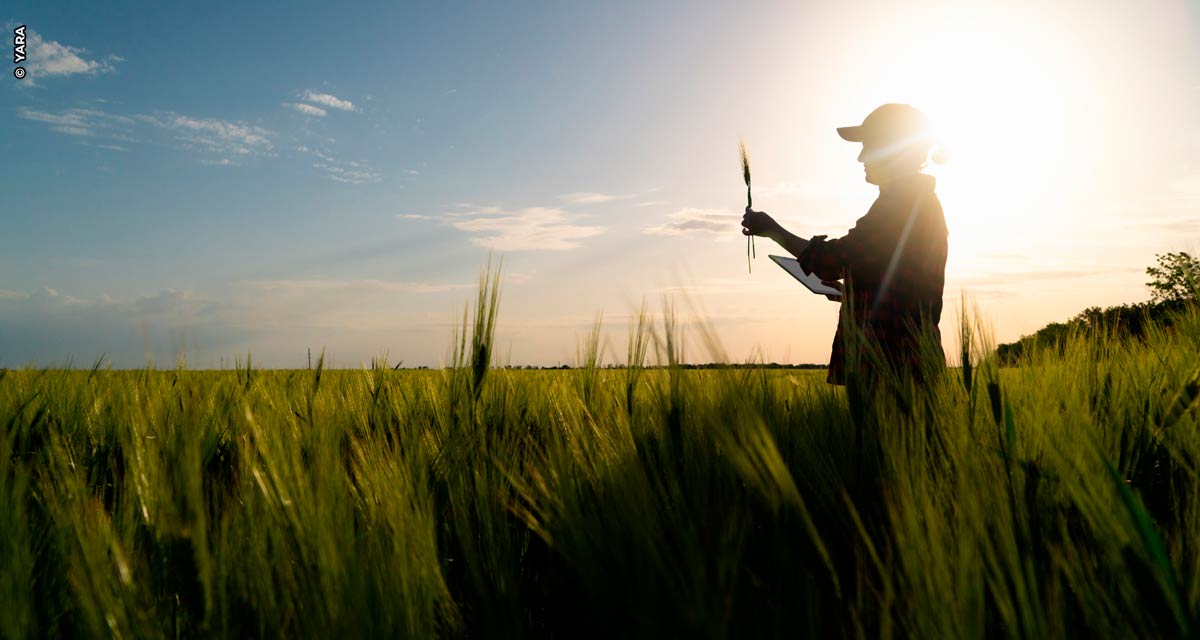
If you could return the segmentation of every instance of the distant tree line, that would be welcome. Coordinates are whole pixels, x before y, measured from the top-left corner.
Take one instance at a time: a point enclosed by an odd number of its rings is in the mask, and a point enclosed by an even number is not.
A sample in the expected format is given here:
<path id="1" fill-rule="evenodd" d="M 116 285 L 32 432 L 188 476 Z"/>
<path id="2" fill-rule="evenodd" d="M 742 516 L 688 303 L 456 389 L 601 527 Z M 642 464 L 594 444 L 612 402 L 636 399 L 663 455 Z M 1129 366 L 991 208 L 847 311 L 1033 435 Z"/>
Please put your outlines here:
<path id="1" fill-rule="evenodd" d="M 1091 306 L 1066 322 L 1050 323 L 1032 335 L 1024 336 L 1014 343 L 1002 344 L 997 349 L 1001 364 L 1014 365 L 1027 351 L 1045 348 L 1061 349 L 1069 334 L 1080 331 L 1095 331 L 1132 339 L 1141 339 L 1150 327 L 1169 328 L 1180 313 L 1200 300 L 1200 260 L 1184 252 L 1156 255 L 1158 266 L 1146 270 L 1151 279 L 1147 284 L 1152 296 L 1150 301 L 1103 308 Z"/>
<path id="2" fill-rule="evenodd" d="M 710 363 L 680 364 L 679 369 L 760 369 L 823 370 L 827 368 L 827 364 L 784 364 L 772 362 L 770 363 Z M 495 368 L 509 370 L 567 370 L 582 369 L 583 367 L 564 364 L 547 366 L 525 365 L 502 365 Z M 609 370 L 622 370 L 628 367 L 623 364 L 607 364 L 597 368 Z M 430 370 L 430 366 L 422 365 L 415 367 L 406 367 L 396 366 L 391 368 L 395 370 Z M 642 369 L 667 369 L 667 365 L 644 365 Z"/>
<path id="3" fill-rule="evenodd" d="M 679 369 L 824 369 L 828 368 L 826 364 L 782 364 L 774 362 L 770 363 L 710 363 L 680 364 Z M 554 366 L 510 365 L 501 368 L 512 370 L 565 370 L 582 368 L 562 364 Z M 606 369 L 625 369 L 627 365 L 619 364 L 608 364 L 599 368 Z M 668 368 L 661 365 L 645 365 L 644 369 L 651 369 Z"/>

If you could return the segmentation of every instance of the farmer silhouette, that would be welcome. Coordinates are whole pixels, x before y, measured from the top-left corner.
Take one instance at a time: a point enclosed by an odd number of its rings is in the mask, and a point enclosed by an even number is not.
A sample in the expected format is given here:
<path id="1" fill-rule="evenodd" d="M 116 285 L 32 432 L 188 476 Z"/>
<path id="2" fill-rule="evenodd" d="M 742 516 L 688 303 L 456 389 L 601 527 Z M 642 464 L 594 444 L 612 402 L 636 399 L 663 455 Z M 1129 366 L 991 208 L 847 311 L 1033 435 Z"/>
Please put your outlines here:
<path id="1" fill-rule="evenodd" d="M 831 353 L 827 381 L 832 384 L 846 384 L 846 322 L 853 322 L 867 338 L 877 341 L 889 366 L 897 373 L 906 372 L 921 380 L 922 334 L 929 339 L 924 357 L 933 362 L 935 352 L 944 362 L 938 325 L 941 316 L 948 233 L 940 202 L 934 192 L 935 178 L 922 173 L 934 143 L 925 114 L 908 104 L 884 104 L 870 113 L 861 125 L 837 128 L 842 139 L 863 144 L 858 160 L 864 164 L 866 182 L 879 186 L 879 197 L 844 237 L 828 240 L 822 235 L 806 240 L 787 231 L 767 213 L 745 209 L 742 234 L 769 237 L 797 258 L 802 268 L 840 289 L 838 280 L 845 280 L 849 308 L 841 314 Z"/>

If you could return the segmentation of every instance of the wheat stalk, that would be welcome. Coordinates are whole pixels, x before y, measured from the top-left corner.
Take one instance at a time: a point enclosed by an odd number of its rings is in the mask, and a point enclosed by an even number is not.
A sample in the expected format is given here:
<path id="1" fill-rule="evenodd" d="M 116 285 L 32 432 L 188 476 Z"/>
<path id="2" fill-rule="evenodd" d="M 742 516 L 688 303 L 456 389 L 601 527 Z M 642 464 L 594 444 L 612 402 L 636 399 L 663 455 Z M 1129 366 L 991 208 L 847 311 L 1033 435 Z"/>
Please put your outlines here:
<path id="1" fill-rule="evenodd" d="M 739 147 L 742 167 L 744 180 L 747 188 L 747 206 L 749 209 L 752 205 L 751 188 L 751 176 L 748 156 L 744 142 L 740 142 Z M 756 259 L 756 251 L 754 244 L 753 235 L 747 236 L 747 254 L 748 272 L 752 273 L 751 260 L 752 254 Z"/>

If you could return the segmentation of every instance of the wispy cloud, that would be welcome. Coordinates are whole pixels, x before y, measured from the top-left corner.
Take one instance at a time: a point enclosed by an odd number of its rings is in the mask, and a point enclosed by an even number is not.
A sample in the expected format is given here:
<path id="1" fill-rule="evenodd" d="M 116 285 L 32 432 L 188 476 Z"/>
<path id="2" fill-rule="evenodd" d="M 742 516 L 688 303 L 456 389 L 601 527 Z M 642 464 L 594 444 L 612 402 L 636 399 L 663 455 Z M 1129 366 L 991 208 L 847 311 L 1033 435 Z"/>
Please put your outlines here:
<path id="1" fill-rule="evenodd" d="M 213 118 L 200 118 L 168 112 L 150 116 L 143 115 L 135 117 L 174 134 L 174 140 L 185 148 L 208 152 L 221 156 L 221 163 L 230 164 L 234 158 L 259 156 L 268 154 L 274 149 L 270 137 L 274 133 L 261 127 L 238 121 L 231 121 Z"/>
<path id="2" fill-rule="evenodd" d="M 964 288 L 973 295 L 999 296 L 1042 288 L 1047 283 L 1053 281 L 1072 280 L 1092 278 L 1110 278 L 1144 272 L 1143 268 L 1129 267 L 1110 267 L 1098 266 L 1091 268 L 1086 266 L 1066 267 L 1048 266 L 1021 270 L 1000 270 L 972 273 L 948 274 L 946 281 L 946 292 Z"/>
<path id="3" fill-rule="evenodd" d="M 1200 217 L 1186 217 L 1182 218 L 1163 218 L 1142 220 L 1138 221 L 1136 226 L 1155 230 L 1171 234 L 1184 235 L 1200 233 Z"/>
<path id="4" fill-rule="evenodd" d="M 89 362 L 101 353 L 105 353 L 120 366 L 134 366 L 144 362 L 145 352 L 130 346 L 142 343 L 168 362 L 172 360 L 181 336 L 186 336 L 210 349 L 221 350 L 246 336 L 245 322 L 230 322 L 227 317 L 230 306 L 226 303 L 202 297 L 187 291 L 168 289 L 132 298 L 114 299 L 104 294 L 93 297 L 77 297 L 49 287 L 28 293 L 8 292 L 0 293 L 0 357 L 8 364 L 36 361 L 40 363 L 64 363 L 74 357 Z"/>
<path id="5" fill-rule="evenodd" d="M 131 118 L 94 109 L 84 108 L 67 109 L 56 113 L 36 110 L 20 107 L 17 113 L 20 118 L 49 125 L 49 130 L 69 135 L 91 137 L 101 133 L 115 137 L 128 137 L 123 134 L 130 129 L 136 122 Z"/>
<path id="6" fill-rule="evenodd" d="M 761 196 L 806 197 L 831 194 L 830 190 L 825 184 L 812 181 L 786 181 L 772 184 L 754 185 L 754 195 Z"/>
<path id="7" fill-rule="evenodd" d="M 68 110 L 58 114 L 36 111 L 22 106 L 18 111 L 19 117 L 30 120 L 61 126 L 78 126 L 82 124 L 84 120 L 83 116 L 77 113 L 71 113 L 78 110 Z"/>
<path id="8" fill-rule="evenodd" d="M 299 152 L 311 154 L 318 159 L 311 166 L 321 171 L 327 178 L 341 183 L 358 185 L 379 182 L 382 175 L 365 161 L 341 161 L 328 152 L 321 149 L 307 147 L 302 145 L 294 149 Z"/>
<path id="9" fill-rule="evenodd" d="M 394 281 L 375 279 L 286 279 L 249 281 L 241 283 L 243 287 L 296 295 L 312 292 L 336 291 L 341 292 L 351 291 L 391 293 L 435 293 L 474 288 L 478 283 L 441 283 Z"/>
<path id="10" fill-rule="evenodd" d="M 751 293 L 770 292 L 780 292 L 795 291 L 796 282 L 780 271 L 784 278 L 777 278 L 757 279 L 708 277 L 694 283 L 682 283 L 658 287 L 653 290 L 662 293 L 675 293 L 687 295 L 701 295 L 706 296 L 729 295 L 744 296 Z"/>
<path id="11" fill-rule="evenodd" d="M 353 112 L 359 109 L 350 101 L 339 98 L 331 94 L 323 93 L 318 93 L 311 90 L 306 90 L 299 96 L 302 101 L 329 108 Z"/>
<path id="12" fill-rule="evenodd" d="M 53 131 L 69 135 L 86 136 L 90 136 L 94 135 L 92 131 L 83 127 L 61 125 L 59 126 L 53 126 L 49 128 Z"/>
<path id="13" fill-rule="evenodd" d="M 285 107 L 289 108 L 306 115 L 318 117 L 325 117 L 328 112 L 324 109 L 309 104 L 299 103 L 283 103 Z"/>
<path id="14" fill-rule="evenodd" d="M 396 217 L 400 219 L 420 220 L 427 221 L 433 220 L 437 219 L 433 216 L 422 214 L 396 214 Z"/>
<path id="15" fill-rule="evenodd" d="M 506 213 L 501 207 L 495 206 L 481 206 L 469 203 L 457 203 L 454 207 L 460 210 L 455 211 L 450 211 L 445 214 L 448 217 L 475 217 L 506 214 Z"/>
<path id="16" fill-rule="evenodd" d="M 358 185 L 379 182 L 381 175 L 363 163 L 355 162 L 350 162 L 350 166 L 341 166 L 322 163 L 315 163 L 313 167 L 323 170 L 328 178 L 336 182 Z"/>
<path id="17" fill-rule="evenodd" d="M 559 199 L 574 204 L 596 204 L 627 199 L 634 197 L 633 195 L 619 195 L 594 192 L 573 192 L 560 195 Z"/>
<path id="18" fill-rule="evenodd" d="M 184 115 L 176 115 L 168 122 L 167 127 L 180 132 L 183 140 L 195 143 L 221 153 L 231 153 L 237 155 L 251 155 L 267 152 L 272 149 L 272 144 L 268 138 L 271 132 L 263 128 L 238 122 L 227 121 L 213 118 L 199 119 Z"/>
<path id="19" fill-rule="evenodd" d="M 1161 188 L 1148 193 L 1137 201 L 1117 205 L 1117 209 L 1123 216 L 1123 220 L 1116 225 L 1116 230 L 1127 232 L 1132 229 L 1141 232 L 1146 230 L 1175 235 L 1182 235 L 1200 232 L 1200 164 L 1182 168 L 1180 173 L 1164 182 Z"/>
<path id="20" fill-rule="evenodd" d="M 28 73 L 27 78 L 35 80 L 39 78 L 80 74 L 94 75 L 116 71 L 114 64 L 124 61 L 119 56 L 111 55 L 101 58 L 87 59 L 88 50 L 63 44 L 56 41 L 46 39 L 36 32 L 27 29 L 27 59 L 24 65 Z"/>
<path id="21" fill-rule="evenodd" d="M 708 233 L 716 235 L 727 235 L 738 229 L 737 218 L 727 210 L 720 210 L 689 208 L 683 208 L 667 216 L 667 221 L 662 224 L 643 228 L 643 233 L 653 235 L 662 235 L 673 236 L 691 233 Z"/>
<path id="22" fill-rule="evenodd" d="M 52 132 L 75 137 L 85 144 L 114 151 L 128 151 L 130 142 L 157 142 L 195 153 L 197 162 L 210 165 L 236 165 L 248 158 L 276 156 L 275 140 L 279 137 L 276 131 L 243 121 L 204 117 L 167 111 L 125 115 L 108 112 L 94 108 L 72 108 L 55 111 L 21 107 L 17 109 L 17 117 L 44 125 Z M 311 165 L 332 181 L 349 184 L 366 184 L 380 181 L 382 175 L 364 159 L 340 160 L 324 145 L 334 143 L 333 139 L 322 138 L 322 143 L 290 144 L 291 150 L 315 156 L 317 160 Z M 302 103 L 283 103 L 285 107 L 318 117 L 328 115 L 326 109 Z M 417 175 L 416 170 L 408 170 L 409 175 Z"/>
<path id="23" fill-rule="evenodd" d="M 474 244 L 500 251 L 560 251 L 572 249 L 580 246 L 579 240 L 606 232 L 605 227 L 576 225 L 571 223 L 567 213 L 559 208 L 532 207 L 513 212 L 506 212 L 491 208 L 470 212 L 456 212 L 454 217 L 467 217 L 471 219 L 455 221 L 452 226 L 464 231 L 486 235 L 472 238 Z"/>

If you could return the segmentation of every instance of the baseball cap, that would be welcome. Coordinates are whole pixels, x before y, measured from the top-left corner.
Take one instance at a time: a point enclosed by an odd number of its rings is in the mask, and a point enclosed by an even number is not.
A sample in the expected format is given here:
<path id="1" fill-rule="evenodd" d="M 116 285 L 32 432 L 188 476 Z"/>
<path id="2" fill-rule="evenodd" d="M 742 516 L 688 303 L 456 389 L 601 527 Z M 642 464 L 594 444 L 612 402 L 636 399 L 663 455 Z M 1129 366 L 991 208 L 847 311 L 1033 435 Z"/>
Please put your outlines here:
<path id="1" fill-rule="evenodd" d="M 861 125 L 837 128 L 839 135 L 845 140 L 853 142 L 863 142 L 867 140 L 875 143 L 918 142 L 932 142 L 928 118 L 924 113 L 908 104 L 889 103 L 876 108 L 866 117 Z"/>

